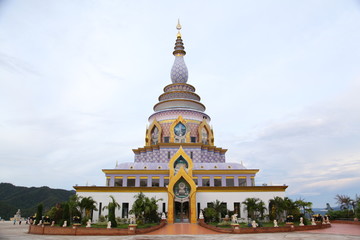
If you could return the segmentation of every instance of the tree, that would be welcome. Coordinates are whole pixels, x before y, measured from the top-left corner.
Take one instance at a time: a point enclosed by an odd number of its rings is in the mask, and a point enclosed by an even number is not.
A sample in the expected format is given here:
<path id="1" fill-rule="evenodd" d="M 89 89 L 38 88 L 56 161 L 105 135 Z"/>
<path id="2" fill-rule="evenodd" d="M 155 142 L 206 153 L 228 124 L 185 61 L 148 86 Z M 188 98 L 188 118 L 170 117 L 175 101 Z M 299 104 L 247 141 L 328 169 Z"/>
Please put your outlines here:
<path id="1" fill-rule="evenodd" d="M 43 209 L 43 205 L 44 204 L 40 203 L 37 208 L 36 220 L 36 224 L 37 223 L 41 222 L 39 221 L 42 220 Z"/>
<path id="2" fill-rule="evenodd" d="M 157 222 L 159 221 L 159 217 L 157 212 L 158 208 L 157 202 L 163 200 L 161 199 L 157 199 L 153 197 L 151 198 L 146 197 L 144 193 L 141 192 L 133 197 L 136 198 L 136 199 L 130 211 L 131 214 L 135 214 L 136 219 L 140 222 Z"/>
<path id="3" fill-rule="evenodd" d="M 246 210 L 248 214 L 248 218 L 250 218 L 254 220 L 256 219 L 256 214 L 258 207 L 258 201 L 260 201 L 260 199 L 258 198 L 247 198 L 241 203 L 245 205 L 245 210 Z"/>
<path id="4" fill-rule="evenodd" d="M 82 215 L 82 217 L 89 219 L 91 218 L 91 213 L 94 209 L 96 212 L 97 208 L 96 207 L 97 203 L 91 196 L 89 197 L 82 197 L 79 203 L 80 211 Z"/>
<path id="5" fill-rule="evenodd" d="M 351 201 L 352 201 L 350 197 L 346 195 L 343 195 L 337 194 L 335 198 L 336 202 L 340 205 L 340 209 L 345 210 L 345 209 L 349 209 L 349 207 L 351 203 Z"/>
<path id="6" fill-rule="evenodd" d="M 62 221 L 61 220 L 60 224 L 63 225 L 63 222 L 66 221 L 67 221 L 67 224 L 70 224 L 70 213 L 69 206 L 68 202 L 64 202 L 62 205 L 63 210 Z"/>
<path id="7" fill-rule="evenodd" d="M 69 211 L 69 215 L 71 222 L 73 218 L 73 217 L 79 214 L 80 215 L 81 215 L 78 210 L 77 208 L 79 207 L 79 199 L 78 195 L 74 194 L 76 195 L 72 195 L 69 199 L 68 203 Z"/>
<path id="8" fill-rule="evenodd" d="M 301 199 L 299 199 L 295 201 L 295 205 L 299 208 L 300 212 L 302 209 L 302 213 L 304 217 L 306 217 L 306 213 L 311 213 L 312 211 L 312 202 L 307 202 L 303 199 L 299 198 Z"/>
<path id="9" fill-rule="evenodd" d="M 103 207 L 103 209 L 108 209 L 108 218 L 110 222 L 111 220 L 111 227 L 115 228 L 117 225 L 115 213 L 115 208 L 120 209 L 120 206 L 118 202 L 117 203 L 115 199 L 111 194 L 110 197 L 112 200 L 113 201 L 109 202 L 108 206 Z"/>
<path id="10" fill-rule="evenodd" d="M 283 221 L 284 213 L 284 199 L 280 197 L 274 197 L 274 199 L 271 199 L 269 205 L 269 209 L 270 219 L 273 220 Z"/>
<path id="11" fill-rule="evenodd" d="M 216 214 L 216 219 L 219 223 L 221 216 L 226 215 L 226 213 L 227 209 L 225 204 L 223 203 L 225 202 L 220 202 L 219 200 L 215 200 L 215 201 L 211 203 L 211 208 L 213 208 L 215 210 Z"/>

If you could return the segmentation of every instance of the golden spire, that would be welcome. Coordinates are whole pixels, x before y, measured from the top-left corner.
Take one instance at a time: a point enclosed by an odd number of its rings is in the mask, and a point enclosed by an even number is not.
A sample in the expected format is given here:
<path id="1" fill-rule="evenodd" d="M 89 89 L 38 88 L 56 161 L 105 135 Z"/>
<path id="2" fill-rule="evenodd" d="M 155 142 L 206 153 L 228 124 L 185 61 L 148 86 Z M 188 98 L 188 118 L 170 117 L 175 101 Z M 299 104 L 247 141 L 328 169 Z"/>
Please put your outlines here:
<path id="1" fill-rule="evenodd" d="M 181 37 L 181 35 L 180 31 L 182 27 L 181 26 L 180 21 L 178 18 L 178 23 L 176 27 L 178 31 L 177 36 L 178 37 L 182 38 Z"/>

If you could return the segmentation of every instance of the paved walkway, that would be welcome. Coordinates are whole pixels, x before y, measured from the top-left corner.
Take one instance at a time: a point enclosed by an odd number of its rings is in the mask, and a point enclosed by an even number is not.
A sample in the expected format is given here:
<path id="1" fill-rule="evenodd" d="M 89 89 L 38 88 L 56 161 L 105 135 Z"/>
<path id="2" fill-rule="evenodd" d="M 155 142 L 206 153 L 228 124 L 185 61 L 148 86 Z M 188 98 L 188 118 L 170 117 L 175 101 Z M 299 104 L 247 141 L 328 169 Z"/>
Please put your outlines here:
<path id="1" fill-rule="evenodd" d="M 315 233 L 328 234 L 338 234 L 351 235 L 355 235 L 360 236 L 360 225 L 346 224 L 339 224 L 333 223 L 332 225 L 331 223 L 331 228 L 322 229 L 306 231 L 307 232 Z"/>
<path id="2" fill-rule="evenodd" d="M 27 234 L 28 229 L 28 225 L 14 225 L 10 222 L 0 222 L 0 240 L 167 240 L 171 239 L 176 240 L 180 239 L 183 240 L 257 240 L 277 240 L 281 239 L 288 240 L 353 240 L 360 240 L 360 235 L 345 235 L 338 232 L 334 233 L 314 233 L 316 230 L 309 232 L 273 233 L 255 234 L 208 234 L 202 233 L 198 235 L 177 234 L 173 232 L 173 235 L 145 235 L 123 236 L 69 236 L 47 235 L 39 235 Z M 356 225 L 338 224 L 333 224 L 337 230 L 341 232 L 348 231 L 348 234 L 354 234 L 360 227 Z M 191 230 L 191 227 L 187 228 Z"/>
<path id="3" fill-rule="evenodd" d="M 175 235 L 180 234 L 193 235 L 212 234 L 220 234 L 220 233 L 207 229 L 198 225 L 199 224 L 181 223 L 177 223 L 175 224 L 168 224 L 164 227 L 148 234 L 146 235 Z"/>

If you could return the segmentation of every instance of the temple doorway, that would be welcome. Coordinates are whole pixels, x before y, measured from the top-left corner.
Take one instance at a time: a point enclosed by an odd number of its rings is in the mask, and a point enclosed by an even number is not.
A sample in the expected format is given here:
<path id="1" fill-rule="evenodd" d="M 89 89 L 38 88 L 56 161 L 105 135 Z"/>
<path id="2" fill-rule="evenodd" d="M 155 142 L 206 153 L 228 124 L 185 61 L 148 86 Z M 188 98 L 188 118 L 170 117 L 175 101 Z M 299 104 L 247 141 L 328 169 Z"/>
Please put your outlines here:
<path id="1" fill-rule="evenodd" d="M 175 201 L 174 215 L 175 221 L 173 222 L 178 223 L 189 223 L 189 201 L 183 202 L 179 202 Z"/>

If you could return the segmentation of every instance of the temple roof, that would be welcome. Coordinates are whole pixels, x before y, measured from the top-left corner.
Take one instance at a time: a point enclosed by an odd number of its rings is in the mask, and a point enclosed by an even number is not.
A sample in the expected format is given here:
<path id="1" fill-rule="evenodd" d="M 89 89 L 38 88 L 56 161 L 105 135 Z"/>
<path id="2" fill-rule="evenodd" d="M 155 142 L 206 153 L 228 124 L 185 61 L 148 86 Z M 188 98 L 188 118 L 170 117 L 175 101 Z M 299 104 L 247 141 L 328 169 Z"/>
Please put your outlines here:
<path id="1" fill-rule="evenodd" d="M 119 163 L 115 168 L 115 169 L 120 170 L 130 169 L 135 170 L 167 170 L 168 168 L 168 164 L 170 163 L 155 163 L 133 162 L 125 162 L 123 163 Z M 193 170 L 242 170 L 240 169 L 246 170 L 246 169 L 242 164 L 238 163 L 208 163 L 202 162 L 204 163 L 193 163 L 194 165 Z"/>

